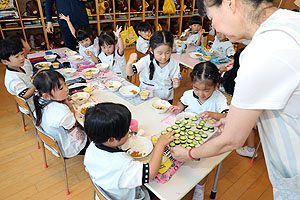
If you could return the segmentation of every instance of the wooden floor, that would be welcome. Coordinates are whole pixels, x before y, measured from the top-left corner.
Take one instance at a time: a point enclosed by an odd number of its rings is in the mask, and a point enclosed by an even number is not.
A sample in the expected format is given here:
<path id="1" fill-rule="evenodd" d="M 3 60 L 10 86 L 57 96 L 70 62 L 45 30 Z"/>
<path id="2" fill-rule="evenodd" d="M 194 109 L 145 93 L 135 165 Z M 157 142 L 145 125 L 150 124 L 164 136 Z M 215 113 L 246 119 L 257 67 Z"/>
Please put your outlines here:
<path id="1" fill-rule="evenodd" d="M 48 152 L 47 155 L 49 168 L 45 169 L 43 166 L 42 151 L 37 149 L 33 127 L 30 121 L 26 118 L 27 131 L 23 133 L 20 113 L 16 113 L 16 108 L 14 100 L 7 92 L 4 86 L 4 81 L 5 67 L 0 65 L 0 100 L 1 98 L 0 108 L 0 200 L 20 200 L 24 199 L 37 200 L 47 200 L 45 199 L 58 200 L 68 199 L 77 200 L 86 200 L 93 199 L 93 193 L 92 186 L 83 165 L 83 156 L 78 156 L 67 160 L 69 185 L 71 194 L 68 196 L 65 195 L 65 188 L 63 172 L 61 161 Z M 250 165 L 250 159 L 239 156 L 233 151 L 223 162 L 217 192 L 217 199 L 232 200 L 272 200 L 272 188 L 268 178 L 265 162 L 263 156 L 261 148 L 258 153 L 258 156 L 253 165 Z M 215 169 L 209 176 L 206 186 L 205 199 L 209 199 L 209 195 L 213 184 Z M 182 79 L 182 87 L 175 90 L 175 103 L 185 90 L 190 88 L 190 80 L 184 85 Z M 184 197 L 185 200 L 192 199 L 192 191 Z M 128 57 L 128 53 L 133 49 L 128 49 L 125 56 Z"/>

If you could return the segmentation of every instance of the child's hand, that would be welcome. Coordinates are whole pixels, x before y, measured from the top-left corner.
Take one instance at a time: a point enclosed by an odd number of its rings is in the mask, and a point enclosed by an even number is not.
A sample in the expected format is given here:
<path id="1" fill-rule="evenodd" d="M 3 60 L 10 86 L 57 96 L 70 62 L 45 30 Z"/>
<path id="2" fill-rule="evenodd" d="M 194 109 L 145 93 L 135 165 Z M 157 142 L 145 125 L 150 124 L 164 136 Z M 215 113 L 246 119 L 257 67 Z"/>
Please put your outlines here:
<path id="1" fill-rule="evenodd" d="M 63 101 L 61 102 L 65 104 L 69 107 L 69 108 L 71 112 L 75 114 L 75 111 L 73 106 L 70 100 L 70 98 L 68 98 Z"/>
<path id="2" fill-rule="evenodd" d="M 174 132 L 173 131 L 169 131 L 169 132 L 165 134 L 160 136 L 158 140 L 156 145 L 158 146 L 162 146 L 164 147 L 169 144 L 169 143 L 175 139 L 175 137 L 173 137 Z"/>
<path id="3" fill-rule="evenodd" d="M 168 109 L 170 110 L 172 114 L 178 114 L 183 111 L 177 106 L 172 106 Z"/>
<path id="4" fill-rule="evenodd" d="M 128 63 L 132 63 L 136 61 L 138 58 L 138 57 L 137 53 L 132 53 L 130 56 L 129 61 L 128 59 Z"/>
<path id="5" fill-rule="evenodd" d="M 117 24 L 116 29 L 116 31 L 114 31 L 115 36 L 118 38 L 120 37 L 120 33 L 122 30 L 122 26 L 119 27 Z"/>
<path id="6" fill-rule="evenodd" d="M 204 31 L 206 30 L 201 28 L 199 32 L 201 36 L 204 32 L 206 32 Z"/>
<path id="7" fill-rule="evenodd" d="M 173 85 L 174 90 L 175 89 L 179 87 L 180 85 L 180 80 L 178 78 L 174 78 L 172 79 Z"/>
<path id="8" fill-rule="evenodd" d="M 61 20 L 70 21 L 70 20 L 69 16 L 65 16 L 65 15 L 61 13 L 60 12 L 59 17 Z"/>
<path id="9" fill-rule="evenodd" d="M 199 117 L 210 119 L 215 119 L 215 112 L 206 111 L 201 113 L 200 112 Z"/>
<path id="10" fill-rule="evenodd" d="M 87 49 L 84 51 L 87 56 L 93 56 L 94 54 L 89 50 Z"/>

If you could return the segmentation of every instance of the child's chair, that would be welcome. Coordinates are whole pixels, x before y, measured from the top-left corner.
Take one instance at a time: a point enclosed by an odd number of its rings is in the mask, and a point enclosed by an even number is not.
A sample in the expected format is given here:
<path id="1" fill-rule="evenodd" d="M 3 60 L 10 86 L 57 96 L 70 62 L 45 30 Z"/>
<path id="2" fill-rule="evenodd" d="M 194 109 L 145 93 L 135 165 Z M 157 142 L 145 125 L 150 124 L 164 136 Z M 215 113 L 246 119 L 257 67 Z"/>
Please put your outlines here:
<path id="1" fill-rule="evenodd" d="M 65 159 L 62 154 L 59 146 L 56 140 L 51 136 L 50 136 L 44 132 L 44 130 L 39 126 L 40 127 L 36 127 L 38 131 L 38 134 L 41 140 L 41 144 L 43 153 L 44 165 L 45 168 L 48 168 L 46 156 L 44 143 L 50 148 L 55 151 L 57 155 L 61 158 L 63 165 L 64 169 L 64 173 L 66 188 L 66 195 L 68 195 L 70 194 L 68 185 L 68 181 L 66 164 Z"/>
<path id="2" fill-rule="evenodd" d="M 34 122 L 34 116 L 26 100 L 22 98 L 15 96 L 14 97 L 14 98 L 16 102 L 16 104 L 20 106 L 28 111 L 28 114 L 25 115 L 32 120 L 33 124 L 35 125 Z M 20 112 L 22 117 L 23 131 L 24 132 L 26 131 L 26 127 L 25 123 L 24 114 L 23 112 Z M 37 144 L 37 149 L 40 149 L 39 140 L 36 128 L 34 126 L 35 132 Z M 17 107 L 18 109 L 18 106 Z"/>
<path id="3" fill-rule="evenodd" d="M 91 181 L 94 189 L 94 200 L 96 200 L 96 194 L 100 200 L 112 200 L 105 192 L 101 187 L 95 184 L 92 180 L 90 174 L 89 176 Z"/>

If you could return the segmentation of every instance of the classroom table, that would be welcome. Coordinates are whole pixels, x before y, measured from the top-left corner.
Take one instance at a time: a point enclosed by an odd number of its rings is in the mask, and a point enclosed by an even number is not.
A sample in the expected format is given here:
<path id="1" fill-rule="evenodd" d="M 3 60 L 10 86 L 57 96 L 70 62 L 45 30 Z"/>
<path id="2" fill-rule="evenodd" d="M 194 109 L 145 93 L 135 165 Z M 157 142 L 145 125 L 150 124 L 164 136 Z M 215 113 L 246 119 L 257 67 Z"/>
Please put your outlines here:
<path id="1" fill-rule="evenodd" d="M 214 169 L 224 159 L 228 156 L 230 152 L 228 152 L 221 155 L 209 158 L 202 159 L 198 162 L 189 161 L 183 164 L 174 175 L 171 180 L 164 184 L 160 184 L 153 180 L 149 183 L 144 185 L 149 189 L 160 199 L 171 200 L 180 199 L 184 197 L 191 189 Z M 145 130 L 145 137 L 149 138 L 153 135 L 160 134 L 161 131 L 165 129 L 168 125 L 160 122 L 170 114 L 169 110 L 165 113 L 161 114 L 156 113 L 152 107 L 152 102 L 158 99 L 157 97 L 148 100 L 136 106 L 131 104 L 116 94 L 105 89 L 93 91 L 92 96 L 100 102 L 109 102 L 120 103 L 126 105 L 131 112 L 133 118 L 138 120 L 138 128 Z M 79 117 L 79 123 L 83 125 L 83 120 Z M 149 155 L 146 159 L 149 159 Z M 212 189 L 216 191 L 216 188 Z"/>
<path id="2" fill-rule="evenodd" d="M 198 59 L 192 58 L 189 56 L 189 52 L 194 51 L 196 51 L 196 47 L 194 46 L 188 45 L 187 49 L 185 50 L 186 52 L 181 54 L 173 53 L 172 53 L 171 57 L 176 60 L 181 64 L 191 69 L 193 69 L 193 67 L 197 64 L 201 62 L 203 62 Z"/>

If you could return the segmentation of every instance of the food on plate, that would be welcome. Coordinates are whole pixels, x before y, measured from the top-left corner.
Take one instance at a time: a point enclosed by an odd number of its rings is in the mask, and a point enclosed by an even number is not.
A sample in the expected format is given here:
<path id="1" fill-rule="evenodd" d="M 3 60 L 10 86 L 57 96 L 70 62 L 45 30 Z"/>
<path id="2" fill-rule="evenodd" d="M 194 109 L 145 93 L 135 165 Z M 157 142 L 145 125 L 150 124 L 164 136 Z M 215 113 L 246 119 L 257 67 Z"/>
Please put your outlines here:
<path id="1" fill-rule="evenodd" d="M 133 90 L 130 90 L 131 94 L 132 92 L 134 96 L 135 95 L 137 94 L 137 91 Z"/>
<path id="2" fill-rule="evenodd" d="M 80 112 L 82 115 L 85 115 L 86 111 L 87 111 L 88 107 L 85 107 L 81 109 Z"/>
<path id="3" fill-rule="evenodd" d="M 142 153 L 141 153 L 137 151 L 133 151 L 133 152 L 129 154 L 130 156 L 135 157 L 142 157 Z"/>
<path id="4" fill-rule="evenodd" d="M 36 68 L 44 68 L 52 66 L 51 65 L 51 63 L 47 62 L 41 62 L 34 65 Z"/>
<path id="5" fill-rule="evenodd" d="M 154 106 L 154 108 L 161 110 L 169 109 L 167 107 L 161 106 Z"/>

